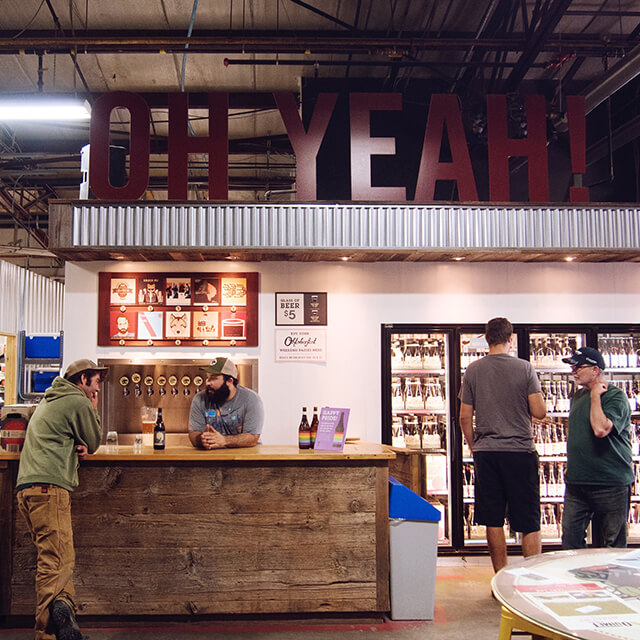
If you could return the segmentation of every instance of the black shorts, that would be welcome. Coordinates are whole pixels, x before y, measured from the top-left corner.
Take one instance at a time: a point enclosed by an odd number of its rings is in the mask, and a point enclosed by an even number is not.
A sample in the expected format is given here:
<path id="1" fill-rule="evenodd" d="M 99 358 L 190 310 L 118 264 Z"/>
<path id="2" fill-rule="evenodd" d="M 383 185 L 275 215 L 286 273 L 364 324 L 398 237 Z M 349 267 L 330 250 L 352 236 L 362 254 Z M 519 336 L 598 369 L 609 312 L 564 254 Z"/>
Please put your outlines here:
<path id="1" fill-rule="evenodd" d="M 507 516 L 512 530 L 526 534 L 540 530 L 540 494 L 538 454 L 534 452 L 478 451 L 474 455 L 475 479 L 475 519 L 478 524 L 494 527 L 502 527 Z"/>

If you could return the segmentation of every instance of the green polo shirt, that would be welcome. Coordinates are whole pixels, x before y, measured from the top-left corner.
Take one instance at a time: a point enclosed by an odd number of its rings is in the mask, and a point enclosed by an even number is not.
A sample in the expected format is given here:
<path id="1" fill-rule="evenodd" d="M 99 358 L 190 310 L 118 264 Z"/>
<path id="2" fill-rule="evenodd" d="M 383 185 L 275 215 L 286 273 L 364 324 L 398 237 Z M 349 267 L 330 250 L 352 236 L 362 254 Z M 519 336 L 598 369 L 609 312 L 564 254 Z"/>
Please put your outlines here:
<path id="1" fill-rule="evenodd" d="M 590 420 L 590 393 L 588 389 L 579 389 L 572 399 L 571 405 L 567 446 L 567 472 L 565 478 L 566 484 L 613 486 L 631 485 L 634 481 L 630 435 L 630 409 L 628 399 L 621 389 L 609 383 L 607 391 L 600 397 L 605 416 L 614 423 L 611 431 L 605 438 L 597 438 L 592 431 Z"/>

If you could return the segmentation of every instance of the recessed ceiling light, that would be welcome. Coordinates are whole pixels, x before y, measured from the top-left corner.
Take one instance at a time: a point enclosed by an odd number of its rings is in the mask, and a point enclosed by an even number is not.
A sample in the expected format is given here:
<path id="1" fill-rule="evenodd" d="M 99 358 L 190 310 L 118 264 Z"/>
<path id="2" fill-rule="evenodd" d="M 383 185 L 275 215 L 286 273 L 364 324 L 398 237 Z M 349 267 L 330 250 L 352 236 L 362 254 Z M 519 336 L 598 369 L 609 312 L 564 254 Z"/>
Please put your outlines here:
<path id="1" fill-rule="evenodd" d="M 343 261 L 349 261 L 351 258 L 348 256 L 342 256 L 341 259 Z"/>
<path id="2" fill-rule="evenodd" d="M 564 261 L 571 262 L 575 260 L 575 257 L 573 256 L 567 256 L 563 259 L 566 260 Z"/>
<path id="3" fill-rule="evenodd" d="M 464 257 L 461 256 L 457 256 L 452 259 L 455 261 L 460 261 L 464 260 Z"/>

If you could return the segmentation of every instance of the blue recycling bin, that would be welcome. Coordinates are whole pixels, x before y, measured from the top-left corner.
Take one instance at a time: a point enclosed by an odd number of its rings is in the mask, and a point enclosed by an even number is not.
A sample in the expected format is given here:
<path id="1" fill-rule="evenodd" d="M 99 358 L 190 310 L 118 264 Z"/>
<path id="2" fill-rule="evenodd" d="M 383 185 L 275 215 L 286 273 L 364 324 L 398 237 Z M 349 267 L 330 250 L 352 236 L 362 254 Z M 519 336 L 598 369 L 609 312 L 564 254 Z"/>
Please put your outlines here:
<path id="1" fill-rule="evenodd" d="M 396 620 L 433 620 L 435 593 L 438 533 L 438 524 L 442 515 L 438 509 L 394 478 L 389 476 L 390 559 L 390 577 L 391 619 Z"/>

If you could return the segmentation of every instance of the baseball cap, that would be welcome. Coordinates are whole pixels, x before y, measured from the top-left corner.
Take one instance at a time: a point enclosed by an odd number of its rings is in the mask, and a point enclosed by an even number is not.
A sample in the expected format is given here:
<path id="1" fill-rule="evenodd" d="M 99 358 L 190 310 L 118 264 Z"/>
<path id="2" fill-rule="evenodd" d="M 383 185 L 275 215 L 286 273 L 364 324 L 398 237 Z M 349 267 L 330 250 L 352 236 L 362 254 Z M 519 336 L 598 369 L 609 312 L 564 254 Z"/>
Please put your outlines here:
<path id="1" fill-rule="evenodd" d="M 598 367 L 603 371 L 605 368 L 605 363 L 601 354 L 597 349 L 590 347 L 582 347 L 575 351 L 573 355 L 567 358 L 563 358 L 562 361 L 573 366 L 589 365 Z"/>
<path id="2" fill-rule="evenodd" d="M 106 373 L 101 377 L 104 378 L 109 368 L 99 366 L 94 362 L 88 359 L 80 359 L 69 364 L 64 374 L 64 378 L 69 378 L 78 373 L 89 370 L 104 372 Z"/>
<path id="3" fill-rule="evenodd" d="M 208 367 L 200 368 L 210 374 L 217 374 L 228 375 L 238 380 L 238 371 L 236 365 L 228 358 L 216 358 L 210 362 Z"/>

